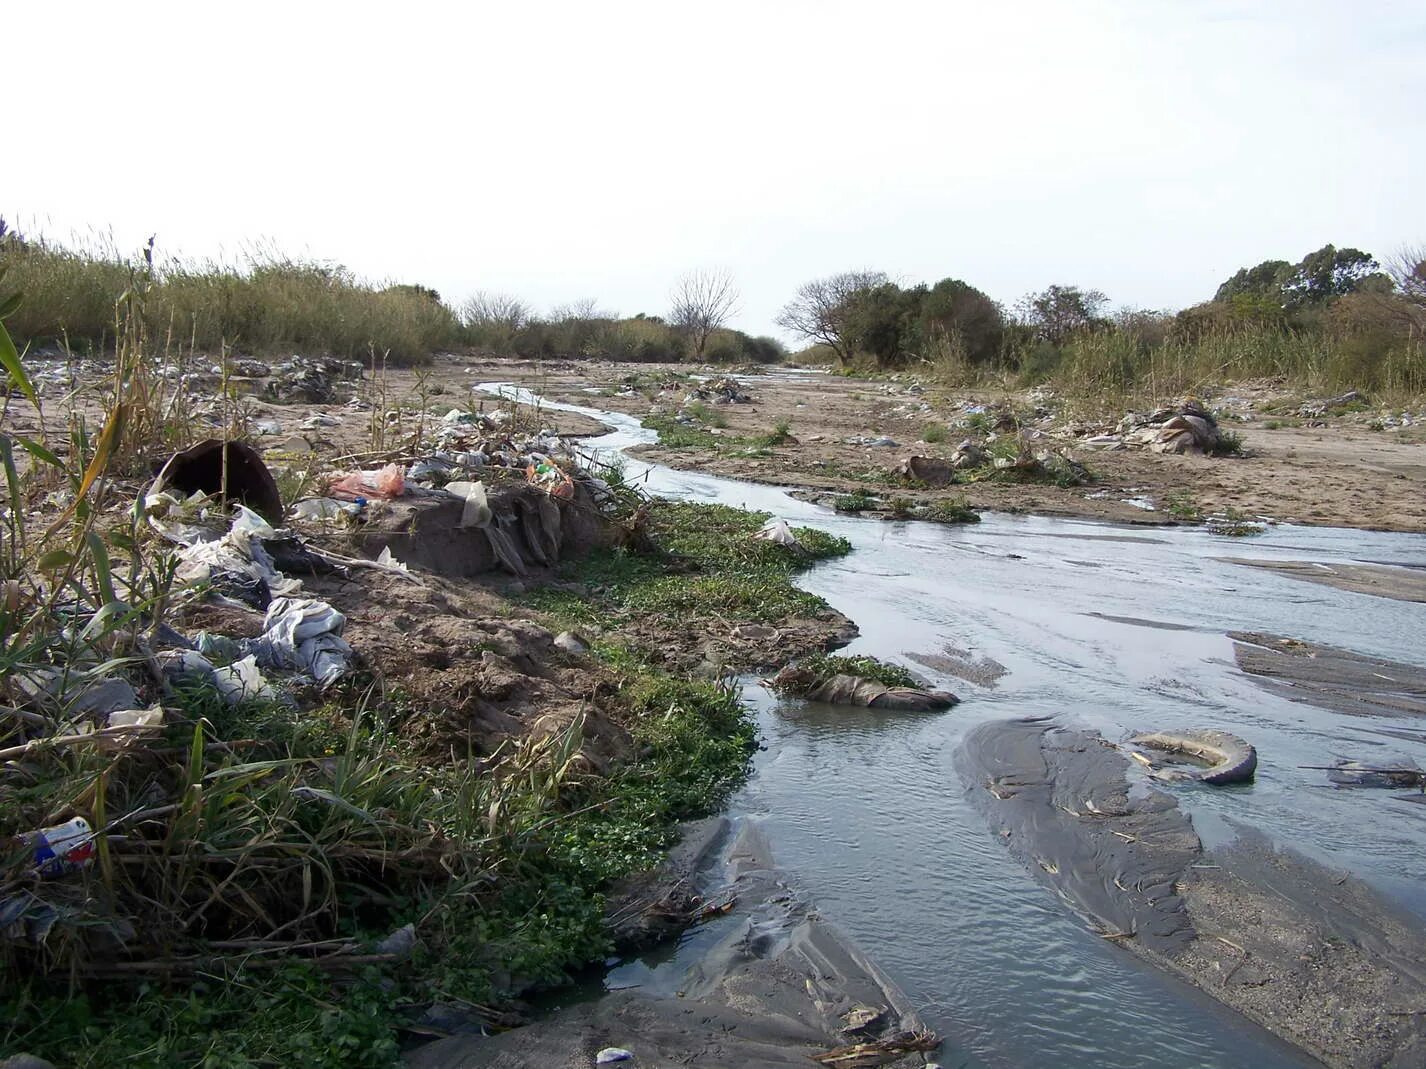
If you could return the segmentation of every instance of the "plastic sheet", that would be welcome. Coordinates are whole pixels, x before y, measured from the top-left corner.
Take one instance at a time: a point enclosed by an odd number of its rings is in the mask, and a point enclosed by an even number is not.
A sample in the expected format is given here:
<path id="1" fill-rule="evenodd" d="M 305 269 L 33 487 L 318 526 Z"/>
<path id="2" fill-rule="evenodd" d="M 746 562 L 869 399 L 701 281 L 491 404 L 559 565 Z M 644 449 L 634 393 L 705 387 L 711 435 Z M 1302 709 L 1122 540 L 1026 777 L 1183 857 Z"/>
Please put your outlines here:
<path id="1" fill-rule="evenodd" d="M 353 666 L 354 650 L 340 637 L 345 625 L 345 617 L 328 603 L 314 599 L 284 598 L 274 598 L 267 612 L 264 633 L 250 644 L 263 664 L 268 667 L 297 669 L 308 673 L 322 685 L 326 686 L 347 674 Z"/>

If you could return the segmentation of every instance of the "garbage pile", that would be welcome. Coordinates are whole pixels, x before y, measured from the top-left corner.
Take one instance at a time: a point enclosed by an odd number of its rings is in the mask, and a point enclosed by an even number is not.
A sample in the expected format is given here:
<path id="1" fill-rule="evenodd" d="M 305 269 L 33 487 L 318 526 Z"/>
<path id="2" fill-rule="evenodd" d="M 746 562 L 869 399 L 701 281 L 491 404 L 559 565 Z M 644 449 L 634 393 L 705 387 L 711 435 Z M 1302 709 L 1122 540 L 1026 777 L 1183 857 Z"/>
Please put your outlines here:
<path id="1" fill-rule="evenodd" d="M 964 482 L 1001 475 L 1026 481 L 1047 481 L 1066 486 L 1090 482 L 1089 471 L 1076 460 L 1056 450 L 1037 447 L 1034 439 L 1024 435 L 1016 436 L 1012 450 L 989 447 L 990 443 L 1007 440 L 991 434 L 984 446 L 970 439 L 963 440 L 948 459 L 912 454 L 896 469 L 903 478 L 934 488 L 950 486 L 965 472 Z"/>
<path id="2" fill-rule="evenodd" d="M 745 392 L 741 383 L 730 375 L 706 381 L 697 384 L 688 392 L 684 399 L 685 404 L 697 401 L 718 404 L 737 404 L 750 403 L 752 399 L 751 395 Z"/>
<path id="3" fill-rule="evenodd" d="M 1320 419 L 1328 415 L 1352 406 L 1363 406 L 1367 401 L 1358 390 L 1351 390 L 1336 397 L 1304 402 L 1298 410 L 1298 415 L 1305 419 Z"/>
<path id="4" fill-rule="evenodd" d="M 1031 441 L 1021 436 L 1017 441 L 1017 447 L 1014 453 L 994 456 L 990 463 L 994 472 L 1002 473 L 1028 481 L 1049 481 L 1063 486 L 1082 485 L 1090 481 L 1089 472 L 1082 464 L 1065 454 L 1051 449 L 1035 448 Z"/>
<path id="5" fill-rule="evenodd" d="M 340 402 L 338 387 L 342 385 L 350 386 L 360 381 L 363 369 L 359 362 L 351 362 L 330 358 L 295 355 L 288 360 L 271 368 L 271 375 L 264 389 L 264 398 L 276 403 L 332 404 Z"/>
<path id="6" fill-rule="evenodd" d="M 1178 404 L 1160 409 L 1150 414 L 1128 413 L 1117 426 L 1117 435 L 1125 444 L 1147 446 L 1155 452 L 1194 455 L 1205 455 L 1220 451 L 1225 440 L 1214 416 L 1197 400 L 1188 399 Z M 1096 440 L 1094 444 L 1107 444 Z"/>

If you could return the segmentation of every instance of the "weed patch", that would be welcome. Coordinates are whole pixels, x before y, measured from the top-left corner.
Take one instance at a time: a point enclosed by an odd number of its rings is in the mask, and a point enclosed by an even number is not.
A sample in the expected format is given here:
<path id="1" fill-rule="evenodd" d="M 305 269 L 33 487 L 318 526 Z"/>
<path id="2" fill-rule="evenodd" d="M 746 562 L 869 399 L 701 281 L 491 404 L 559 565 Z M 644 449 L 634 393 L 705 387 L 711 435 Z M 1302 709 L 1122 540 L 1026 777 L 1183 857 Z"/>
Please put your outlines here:
<path id="1" fill-rule="evenodd" d="M 847 541 L 807 527 L 793 530 L 805 552 L 798 556 L 780 545 L 751 538 L 769 516 L 724 506 L 687 502 L 658 501 L 649 512 L 648 534 L 671 555 L 671 560 L 620 549 L 605 551 L 563 566 L 560 578 L 579 585 L 579 590 L 544 589 L 531 592 L 524 599 L 534 607 L 572 625 L 613 627 L 632 619 L 651 624 L 692 621 L 713 613 L 746 622 L 775 622 L 784 619 L 814 617 L 827 609 L 825 601 L 793 586 L 790 578 L 814 561 L 850 552 Z"/>

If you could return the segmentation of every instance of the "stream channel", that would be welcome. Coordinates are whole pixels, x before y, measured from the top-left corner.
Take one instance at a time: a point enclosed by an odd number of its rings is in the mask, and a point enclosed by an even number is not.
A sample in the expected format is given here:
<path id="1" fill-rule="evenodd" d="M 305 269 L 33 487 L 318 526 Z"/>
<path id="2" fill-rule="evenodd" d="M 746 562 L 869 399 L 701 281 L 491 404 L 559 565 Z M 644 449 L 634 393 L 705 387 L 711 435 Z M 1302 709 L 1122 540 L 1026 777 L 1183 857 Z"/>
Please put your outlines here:
<path id="1" fill-rule="evenodd" d="M 899 984 L 946 1043 L 936 1058 L 944 1067 L 1293 1067 L 1319 1064 L 1198 991 L 1095 935 L 996 842 L 955 771 L 952 758 L 966 731 L 984 721 L 1047 714 L 1118 741 L 1143 730 L 1204 726 L 1234 731 L 1258 746 L 1261 766 L 1251 788 L 1169 785 L 1208 847 L 1234 836 L 1226 818 L 1248 824 L 1337 870 L 1350 870 L 1417 915 L 1426 918 L 1426 806 L 1400 803 L 1381 791 L 1332 790 L 1322 772 L 1298 768 L 1348 757 L 1374 763 L 1410 758 L 1426 768 L 1426 734 L 1415 720 L 1343 716 L 1267 693 L 1236 667 L 1228 631 L 1261 631 L 1426 665 L 1426 612 L 1417 604 L 1336 590 L 1219 559 L 1232 556 L 1279 560 L 1374 561 L 1426 566 L 1426 536 L 1280 525 L 1251 540 L 1215 536 L 1196 528 L 1134 528 L 1053 518 L 986 513 L 980 524 L 952 526 L 841 515 L 768 486 L 677 470 L 626 457 L 626 479 L 657 495 L 747 507 L 847 537 L 854 552 L 804 574 L 799 583 L 853 619 L 862 635 L 845 650 L 897 661 L 963 701 L 945 714 L 899 714 L 778 700 L 750 678 L 743 688 L 764 740 L 748 784 L 731 801 L 729 816 L 754 820 L 765 830 L 778 865 Z M 603 979 L 607 987 L 675 988 L 687 960 L 709 936 L 694 928 L 678 948 L 616 965 Z M 630 415 L 544 401 L 543 407 L 587 414 L 616 429 L 582 445 L 607 455 L 657 440 Z M 925 667 L 916 654 L 1004 666 L 1003 676 L 974 672 L 981 684 Z M 525 390 L 491 383 L 482 388 L 527 403 L 537 400 Z"/>

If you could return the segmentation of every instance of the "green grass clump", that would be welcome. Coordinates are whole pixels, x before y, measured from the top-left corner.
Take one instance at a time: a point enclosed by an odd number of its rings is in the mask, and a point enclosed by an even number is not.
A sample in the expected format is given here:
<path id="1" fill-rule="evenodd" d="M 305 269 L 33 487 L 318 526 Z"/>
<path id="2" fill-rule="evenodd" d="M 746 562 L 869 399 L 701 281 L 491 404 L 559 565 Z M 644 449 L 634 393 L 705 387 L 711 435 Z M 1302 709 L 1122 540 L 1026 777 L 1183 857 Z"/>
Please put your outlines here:
<path id="1" fill-rule="evenodd" d="M 778 686 L 780 693 L 803 694 L 834 676 L 855 676 L 860 680 L 870 680 L 885 687 L 918 687 L 917 678 L 899 664 L 892 664 L 869 656 L 843 657 L 828 653 L 812 653 L 796 662 L 797 671 L 789 671 Z"/>
<path id="2" fill-rule="evenodd" d="M 719 438 L 704 429 L 679 423 L 672 416 L 650 415 L 641 422 L 643 427 L 656 431 L 659 435 L 659 444 L 665 448 L 679 450 L 715 450 L 720 446 Z"/>
<path id="3" fill-rule="evenodd" d="M 206 779 L 202 824 L 173 820 L 213 863 L 191 875 L 182 852 L 168 876 L 203 894 L 173 919 L 193 925 L 205 900 L 209 930 L 173 930 L 174 944 L 143 959 L 174 962 L 174 974 L 115 975 L 93 990 L 69 987 L 63 975 L 23 974 L 10 961 L 0 987 L 0 1050 L 24 1050 L 84 1069 L 127 1063 L 166 1067 L 289 1064 L 371 1068 L 396 1066 L 405 1026 L 434 998 L 491 1006 L 527 988 L 566 982 L 572 971 L 609 953 L 601 894 L 611 880 L 655 864 L 675 837 L 677 822 L 713 812 L 745 776 L 756 733 L 733 689 L 662 673 L 620 646 L 595 649 L 615 676 L 619 717 L 633 737 L 639 758 L 602 779 L 573 772 L 580 726 L 540 743 L 523 742 L 492 768 L 460 761 L 435 767 L 411 754 L 383 721 L 351 723 L 344 738 L 321 732 L 300 738 L 283 726 L 301 718 L 270 703 L 253 703 L 226 714 L 239 736 L 274 728 L 279 736 L 243 762 L 220 757 Z M 269 925 L 287 923 L 283 938 L 316 937 L 312 923 L 325 924 L 325 936 L 359 948 L 406 923 L 415 923 L 419 943 L 409 958 L 328 972 L 295 952 L 282 955 L 222 948 L 212 927 L 218 916 L 240 916 L 260 904 Z M 48 884 L 37 888 L 62 904 L 73 898 L 90 916 L 62 914 L 54 939 L 70 924 L 93 928 L 116 904 L 100 864 L 62 881 L 78 898 Z M 168 923 L 162 898 L 134 923 L 143 940 Z M 44 798 L 8 798 L 6 811 L 31 825 Z M 172 737 L 217 738 L 191 726 L 175 725 Z M 209 900 L 211 878 L 234 899 Z M 313 761 L 323 762 L 331 774 L 313 782 Z M 198 751 L 189 745 L 174 760 L 187 766 Z M 284 868 L 300 878 L 284 890 Z M 76 958 L 81 978 L 91 965 Z"/>
<path id="4" fill-rule="evenodd" d="M 1266 530 L 1266 524 L 1253 519 L 1233 506 L 1207 518 L 1206 525 L 1210 533 L 1228 537 L 1251 537 L 1263 534 Z"/>
<path id="5" fill-rule="evenodd" d="M 835 512 L 856 513 L 872 508 L 877 500 L 864 488 L 859 487 L 849 494 L 836 496 L 832 503 Z"/>
<path id="6" fill-rule="evenodd" d="M 923 441 L 929 444 L 937 444 L 945 442 L 948 436 L 948 431 L 945 425 L 941 424 L 928 424 L 921 435 Z"/>
<path id="7" fill-rule="evenodd" d="M 1240 455 L 1243 447 L 1242 437 L 1236 431 L 1220 431 L 1219 436 L 1212 450 L 1212 455 L 1219 456 Z"/>
<path id="8" fill-rule="evenodd" d="M 1178 490 L 1170 493 L 1164 498 L 1164 510 L 1176 519 L 1186 522 L 1198 522 L 1203 519 L 1203 511 L 1188 490 Z"/>
<path id="9" fill-rule="evenodd" d="M 755 448 L 769 448 L 785 444 L 792 438 L 790 420 L 782 419 L 776 422 L 772 430 L 765 434 L 753 437 L 751 440 Z"/>
<path id="10" fill-rule="evenodd" d="M 935 501 L 927 505 L 918 513 L 917 518 L 930 521 L 949 524 L 976 523 L 980 522 L 981 516 L 971 508 L 967 500 L 963 498 L 948 498 Z"/>

